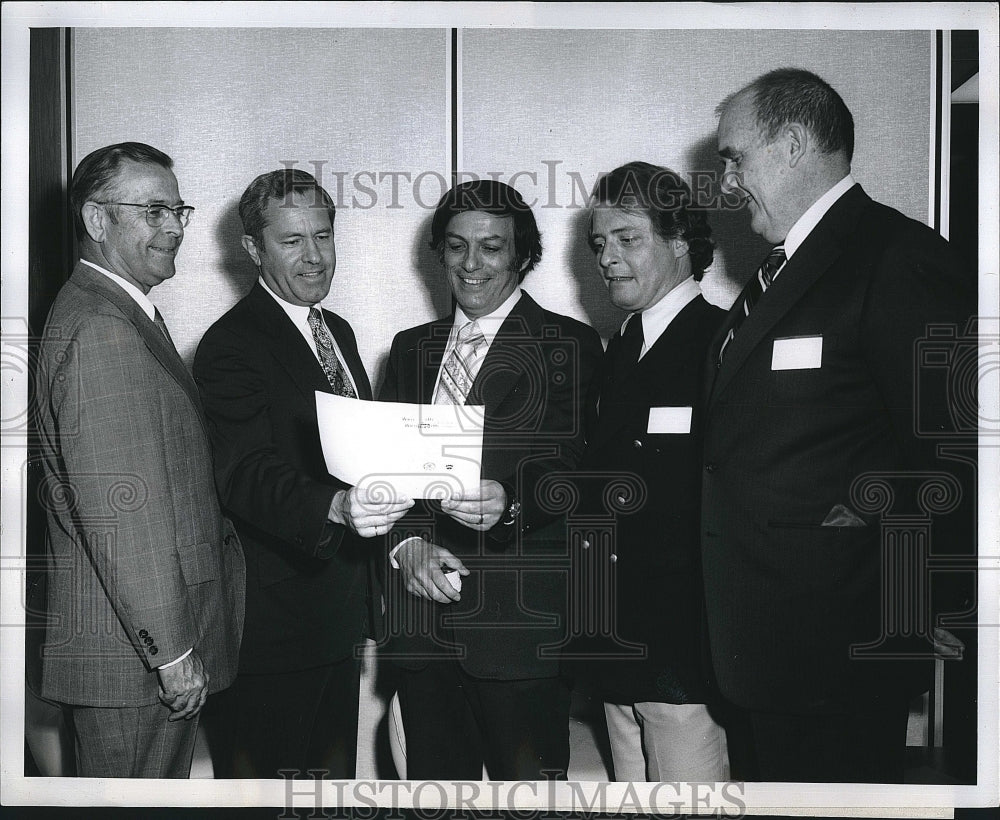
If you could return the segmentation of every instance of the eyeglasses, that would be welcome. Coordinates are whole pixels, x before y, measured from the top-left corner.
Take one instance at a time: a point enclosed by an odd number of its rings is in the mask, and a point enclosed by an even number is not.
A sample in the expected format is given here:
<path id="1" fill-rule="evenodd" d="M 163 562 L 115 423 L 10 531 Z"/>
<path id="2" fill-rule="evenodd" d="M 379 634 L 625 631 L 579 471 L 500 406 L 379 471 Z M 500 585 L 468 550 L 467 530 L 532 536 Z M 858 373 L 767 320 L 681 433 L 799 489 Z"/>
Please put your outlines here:
<path id="1" fill-rule="evenodd" d="M 187 227 L 191 214 L 196 208 L 186 205 L 172 207 L 161 204 L 146 204 L 115 202 L 96 202 L 95 204 L 105 205 L 109 204 L 123 206 L 141 208 L 145 210 L 145 218 L 148 225 L 152 227 L 159 227 L 165 222 L 169 213 L 175 215 L 182 227 Z"/>

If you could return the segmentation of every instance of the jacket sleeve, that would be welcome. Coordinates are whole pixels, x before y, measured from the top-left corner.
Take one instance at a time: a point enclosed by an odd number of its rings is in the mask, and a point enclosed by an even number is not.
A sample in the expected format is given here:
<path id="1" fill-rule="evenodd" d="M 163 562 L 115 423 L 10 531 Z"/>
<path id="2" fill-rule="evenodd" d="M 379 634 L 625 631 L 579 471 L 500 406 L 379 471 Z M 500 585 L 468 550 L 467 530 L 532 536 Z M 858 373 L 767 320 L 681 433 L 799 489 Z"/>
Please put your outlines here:
<path id="1" fill-rule="evenodd" d="M 202 397 L 214 453 L 216 482 L 224 507 L 255 528 L 310 556 L 326 559 L 335 554 L 347 529 L 327 520 L 330 505 L 339 485 L 315 480 L 284 457 L 275 439 L 270 396 L 273 390 L 265 370 L 263 354 L 234 332 L 217 326 L 207 333 L 197 352 L 194 364 L 194 376 Z"/>
<path id="2" fill-rule="evenodd" d="M 83 592 L 85 597 L 107 596 L 141 659 L 150 669 L 169 662 L 198 644 L 198 631 L 178 551 L 189 545 L 179 544 L 171 487 L 176 478 L 168 464 L 169 455 L 187 447 L 179 425 L 198 422 L 193 412 L 185 419 L 164 397 L 162 367 L 149 355 L 134 326 L 122 317 L 99 314 L 87 319 L 59 355 L 48 359 L 44 374 L 52 418 L 56 419 L 63 485 L 55 489 L 60 502 L 67 505 L 81 552 L 79 560 L 89 561 L 96 576 L 78 573 L 84 583 L 100 583 L 102 588 Z"/>

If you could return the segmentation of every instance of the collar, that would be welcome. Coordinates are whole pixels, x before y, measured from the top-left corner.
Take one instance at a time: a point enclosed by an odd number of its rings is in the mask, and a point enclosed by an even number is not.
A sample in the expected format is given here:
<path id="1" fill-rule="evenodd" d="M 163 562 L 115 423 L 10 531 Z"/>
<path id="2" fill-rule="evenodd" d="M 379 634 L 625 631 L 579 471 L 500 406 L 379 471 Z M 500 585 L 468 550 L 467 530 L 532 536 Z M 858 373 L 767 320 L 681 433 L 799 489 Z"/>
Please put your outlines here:
<path id="1" fill-rule="evenodd" d="M 523 294 L 520 286 L 517 286 L 508 298 L 495 310 L 491 313 L 478 318 L 477 323 L 487 342 L 487 348 L 491 345 L 502 324 L 507 318 Z M 466 315 L 460 306 L 456 305 L 455 315 L 450 340 L 455 338 L 459 329 L 472 319 Z"/>
<path id="2" fill-rule="evenodd" d="M 307 306 L 296 305 L 286 301 L 276 294 L 266 283 L 261 276 L 257 280 L 263 288 L 277 303 L 296 326 L 303 326 L 308 327 L 308 318 L 311 307 L 320 307 L 319 302 L 317 305 Z"/>
<path id="3" fill-rule="evenodd" d="M 80 258 L 79 262 L 96 270 L 104 275 L 128 294 L 139 306 L 151 321 L 153 321 L 156 313 L 156 307 L 140 289 L 117 274 L 85 259 Z"/>
<path id="4" fill-rule="evenodd" d="M 804 241 L 836 201 L 855 185 L 855 181 L 850 173 L 839 181 L 809 207 L 795 223 L 789 231 L 783 243 L 786 259 L 790 259 L 795 251 Z"/>
<path id="5" fill-rule="evenodd" d="M 652 306 L 642 311 L 638 315 L 642 324 L 644 342 L 640 357 L 650 349 L 684 307 L 701 294 L 701 288 L 692 275 L 677 285 Z M 621 327 L 622 335 L 628 323 L 637 314 L 633 313 L 626 318 Z"/>

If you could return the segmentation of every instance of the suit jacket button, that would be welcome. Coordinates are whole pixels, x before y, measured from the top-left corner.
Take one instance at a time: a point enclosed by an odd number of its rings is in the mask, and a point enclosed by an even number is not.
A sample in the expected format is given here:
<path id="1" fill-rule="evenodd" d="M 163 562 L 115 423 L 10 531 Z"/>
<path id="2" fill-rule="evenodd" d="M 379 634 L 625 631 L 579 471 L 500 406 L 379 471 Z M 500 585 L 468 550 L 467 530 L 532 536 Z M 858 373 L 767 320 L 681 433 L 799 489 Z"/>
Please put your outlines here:
<path id="1" fill-rule="evenodd" d="M 582 547 L 583 549 L 587 549 L 591 546 L 589 540 L 583 540 L 582 543 Z"/>
<path id="2" fill-rule="evenodd" d="M 717 465 L 714 463 L 709 463 L 705 465 L 705 471 L 709 473 L 714 473 L 717 469 Z"/>
<path id="3" fill-rule="evenodd" d="M 643 445 L 641 441 L 637 439 L 633 441 L 633 447 L 636 449 L 641 449 Z"/>
<path id="4" fill-rule="evenodd" d="M 144 638 L 149 634 L 147 630 L 141 628 L 138 632 L 138 637 L 140 638 Z"/>
<path id="5" fill-rule="evenodd" d="M 612 553 L 609 557 L 610 562 L 612 563 L 616 563 L 618 559 L 616 554 Z"/>
<path id="6" fill-rule="evenodd" d="M 155 646 L 150 646 L 149 651 L 150 655 L 154 655 L 158 654 L 158 648 Z"/>

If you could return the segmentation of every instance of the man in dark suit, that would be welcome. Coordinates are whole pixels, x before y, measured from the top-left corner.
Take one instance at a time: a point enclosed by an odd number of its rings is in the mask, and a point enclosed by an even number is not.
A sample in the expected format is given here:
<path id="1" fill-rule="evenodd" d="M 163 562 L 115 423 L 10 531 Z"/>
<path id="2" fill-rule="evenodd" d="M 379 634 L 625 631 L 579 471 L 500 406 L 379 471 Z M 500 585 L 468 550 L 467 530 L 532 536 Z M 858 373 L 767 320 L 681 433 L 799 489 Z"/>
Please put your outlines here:
<path id="1" fill-rule="evenodd" d="M 279 777 L 279 769 L 326 771 L 326 777 L 351 779 L 355 774 L 361 646 L 382 609 L 371 571 L 374 553 L 366 539 L 385 531 L 413 503 L 367 504 L 359 493 L 328 475 L 320 445 L 315 394 L 318 390 L 369 401 L 373 397 L 350 324 L 319 305 L 329 292 L 335 270 L 334 205 L 328 194 L 309 173 L 289 168 L 256 177 L 241 197 L 239 208 L 244 230 L 243 245 L 261 273 L 250 292 L 206 332 L 197 352 L 193 371 L 204 400 L 215 457 L 216 482 L 225 508 L 231 513 L 247 553 L 248 586 L 245 629 L 238 676 L 230 697 L 234 777 Z"/>
<path id="2" fill-rule="evenodd" d="M 911 599 L 923 611 L 930 605 L 903 571 L 919 554 L 900 555 L 880 537 L 878 514 L 892 496 L 919 516 L 936 503 L 916 487 L 927 475 L 956 472 L 934 456 L 935 440 L 918 435 L 918 419 L 948 417 L 947 395 L 919 390 L 917 345 L 934 323 L 962 332 L 975 308 L 973 278 L 960 268 L 946 242 L 928 228 L 870 199 L 851 176 L 854 122 L 841 97 L 819 77 L 798 69 L 779 69 L 759 78 L 721 104 L 717 144 L 727 172 L 726 190 L 745 200 L 755 232 L 777 246 L 736 302 L 713 347 L 706 409 L 703 496 L 703 559 L 712 658 L 721 691 L 749 721 L 759 780 L 898 782 L 902 779 L 908 700 L 924 688 L 930 635 L 898 633 L 899 604 Z M 899 588 L 902 598 L 883 595 L 884 588 Z M 958 482 L 946 474 L 942 486 Z"/>
<path id="3" fill-rule="evenodd" d="M 693 208 L 690 188 L 675 172 L 647 163 L 632 162 L 599 179 L 591 201 L 590 243 L 613 304 L 631 313 L 608 345 L 587 427 L 588 443 L 579 468 L 584 510 L 614 512 L 614 532 L 608 550 L 595 543 L 586 557 L 605 566 L 594 568 L 595 577 L 608 578 L 614 594 L 589 596 L 587 622 L 608 625 L 612 630 L 591 643 L 582 670 L 603 692 L 616 781 L 717 781 L 729 778 L 726 734 L 708 708 L 711 697 L 702 649 L 704 612 L 699 540 L 701 399 L 706 353 L 725 313 L 704 300 L 698 283 L 713 257 L 711 231 L 704 212 Z M 631 503 L 616 503 L 615 494 L 634 482 Z M 582 642 L 573 654 L 588 650 Z"/>
<path id="4" fill-rule="evenodd" d="M 227 687 L 234 678 L 243 611 L 244 569 L 239 543 L 221 515 L 214 490 L 209 443 L 198 392 L 148 294 L 152 288 L 175 274 L 175 260 L 192 208 L 181 199 L 169 156 L 142 143 L 124 143 L 98 149 L 80 161 L 70 191 L 82 258 L 52 306 L 45 329 L 38 378 L 38 402 L 45 473 L 43 488 L 48 521 L 48 627 L 42 649 L 40 694 L 65 706 L 75 730 L 78 774 L 90 777 L 188 777 L 200 712 L 208 694 Z"/>
<path id="5" fill-rule="evenodd" d="M 485 406 L 481 484 L 440 503 L 420 503 L 392 532 L 393 553 L 387 588 L 389 639 L 383 651 L 402 669 L 399 688 L 409 779 L 481 779 L 484 762 L 492 779 L 543 779 L 545 775 L 565 777 L 569 757 L 568 730 L 569 691 L 559 672 L 556 646 L 564 635 L 567 585 L 565 527 L 545 504 L 544 477 L 574 468 L 583 446 L 583 399 L 601 353 L 600 337 L 584 324 L 541 308 L 519 285 L 541 258 L 541 240 L 533 214 L 515 189 L 495 181 L 473 181 L 456 186 L 440 200 L 431 223 L 431 245 L 439 251 L 456 306 L 452 315 L 399 333 L 392 343 L 381 400 Z"/>

